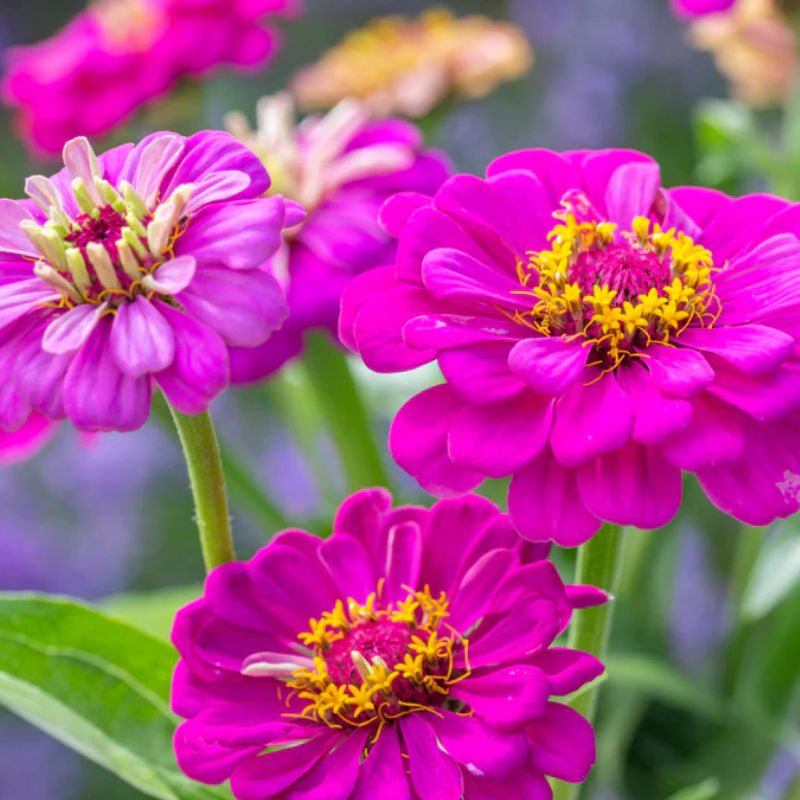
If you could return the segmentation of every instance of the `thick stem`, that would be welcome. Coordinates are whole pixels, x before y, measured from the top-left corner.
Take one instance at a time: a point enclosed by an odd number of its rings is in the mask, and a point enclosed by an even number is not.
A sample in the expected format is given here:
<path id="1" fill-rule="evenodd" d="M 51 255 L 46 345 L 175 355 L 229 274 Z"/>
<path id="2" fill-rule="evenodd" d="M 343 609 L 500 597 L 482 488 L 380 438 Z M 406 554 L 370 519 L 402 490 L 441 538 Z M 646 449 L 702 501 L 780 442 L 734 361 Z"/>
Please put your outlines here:
<path id="1" fill-rule="evenodd" d="M 198 529 L 206 572 L 235 558 L 224 476 L 219 446 L 209 411 L 191 417 L 170 407 L 183 449 L 191 484 L 195 508 L 195 519 Z"/>
<path id="2" fill-rule="evenodd" d="M 594 537 L 580 547 L 578 552 L 575 583 L 588 584 L 604 589 L 612 598 L 610 602 L 598 607 L 583 609 L 576 612 L 571 623 L 568 642 L 568 647 L 591 653 L 602 660 L 606 653 L 611 627 L 613 612 L 613 599 L 617 589 L 622 557 L 622 534 L 620 526 L 607 523 Z M 580 694 L 568 704 L 593 724 L 598 700 L 598 688 L 592 688 Z M 554 787 L 554 800 L 573 800 L 579 796 L 582 786 L 558 782 Z"/>

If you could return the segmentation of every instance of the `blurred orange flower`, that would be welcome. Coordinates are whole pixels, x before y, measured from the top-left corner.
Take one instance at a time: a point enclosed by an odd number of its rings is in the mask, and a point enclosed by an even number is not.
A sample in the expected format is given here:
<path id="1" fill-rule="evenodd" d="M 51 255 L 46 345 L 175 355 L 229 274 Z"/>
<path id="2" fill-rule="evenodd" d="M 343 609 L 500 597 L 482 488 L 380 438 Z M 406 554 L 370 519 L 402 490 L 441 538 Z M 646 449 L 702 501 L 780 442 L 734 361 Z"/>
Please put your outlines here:
<path id="1" fill-rule="evenodd" d="M 397 16 L 379 18 L 348 34 L 341 43 L 325 53 L 319 61 L 299 71 L 293 79 L 291 87 L 300 106 L 306 109 L 328 109 L 345 97 L 354 97 L 365 103 L 374 114 L 382 116 L 397 113 L 412 117 L 423 116 L 450 94 L 465 97 L 479 97 L 488 94 L 500 83 L 514 79 L 526 73 L 533 63 L 533 51 L 522 31 L 511 23 L 476 15 L 458 18 L 445 9 L 431 9 L 415 19 Z"/>
<path id="2" fill-rule="evenodd" d="M 730 83 L 732 95 L 749 106 L 764 107 L 784 103 L 794 88 L 798 64 L 796 36 L 781 8 L 783 4 L 775 0 L 738 0 L 729 11 L 699 18 L 690 24 L 690 37 L 694 47 L 712 52 L 717 67 Z"/>

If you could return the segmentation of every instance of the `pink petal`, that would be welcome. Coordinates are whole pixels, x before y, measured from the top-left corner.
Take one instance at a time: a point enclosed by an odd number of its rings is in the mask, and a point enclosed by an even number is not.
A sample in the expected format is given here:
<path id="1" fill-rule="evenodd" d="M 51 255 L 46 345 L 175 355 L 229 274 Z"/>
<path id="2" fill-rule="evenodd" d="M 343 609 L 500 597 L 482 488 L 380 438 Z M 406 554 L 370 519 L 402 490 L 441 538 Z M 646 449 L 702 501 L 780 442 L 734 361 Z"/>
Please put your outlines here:
<path id="1" fill-rule="evenodd" d="M 516 665 L 489 672 L 484 676 L 467 678 L 452 687 L 451 695 L 464 702 L 481 718 L 499 730 L 516 730 L 544 713 L 551 691 L 550 682 L 539 668 L 528 665 Z M 549 648 L 544 654 L 551 652 Z"/>
<path id="2" fill-rule="evenodd" d="M 444 384 L 432 387 L 413 397 L 397 413 L 390 429 L 389 440 L 390 451 L 399 465 L 417 479 L 421 486 L 431 493 L 440 495 L 459 494 L 468 491 L 478 485 L 484 478 L 480 473 L 453 464 L 447 453 L 447 439 L 450 425 L 464 404 L 448 385 Z"/>
<path id="3" fill-rule="evenodd" d="M 380 211 L 379 220 L 382 227 L 391 235 L 396 238 L 400 237 L 411 215 L 417 210 L 430 203 L 431 198 L 427 195 L 411 191 L 405 191 L 390 196 L 386 201 Z"/>
<path id="4" fill-rule="evenodd" d="M 376 591 L 378 577 L 373 570 L 367 550 L 359 540 L 347 534 L 340 533 L 319 544 L 319 558 L 327 568 L 332 581 L 336 586 L 341 597 L 351 597 L 358 603 L 365 603 L 368 596 Z"/>
<path id="5" fill-rule="evenodd" d="M 514 346 L 509 356 L 508 363 L 512 371 L 532 387 L 536 391 L 553 396 L 558 396 L 571 387 L 583 374 L 590 348 L 584 347 L 578 342 L 572 342 L 560 337 L 526 338 Z"/>
<path id="6" fill-rule="evenodd" d="M 714 380 L 714 371 L 702 354 L 684 347 L 662 346 L 656 344 L 648 348 L 646 362 L 656 387 L 666 395 L 685 398 L 695 395 Z"/>
<path id="7" fill-rule="evenodd" d="M 162 181 L 184 150 L 185 142 L 183 137 L 168 133 L 150 139 L 143 148 L 136 148 L 128 155 L 128 160 L 138 159 L 135 172 L 130 182 L 150 208 L 155 203 Z M 169 198 L 161 197 L 162 201 Z"/>
<path id="8" fill-rule="evenodd" d="M 532 658 L 530 662 L 546 675 L 550 685 L 552 694 L 558 696 L 570 694 L 603 674 L 605 670 L 604 666 L 595 656 L 581 651 L 564 648 L 551 647 Z"/>
<path id="9" fill-rule="evenodd" d="M 33 221 L 33 217 L 16 201 L 8 199 L 0 199 L 0 252 L 16 254 L 39 259 L 40 255 L 20 226 L 23 221 Z"/>
<path id="10" fill-rule="evenodd" d="M 526 728 L 532 745 L 530 763 L 532 767 L 546 775 L 577 784 L 585 780 L 596 759 L 596 749 L 593 728 L 582 716 L 572 709 L 559 703 L 549 703 L 545 714 Z"/>
<path id="11" fill-rule="evenodd" d="M 70 310 L 55 317 L 45 330 L 42 340 L 42 348 L 49 353 L 59 354 L 72 352 L 76 350 L 84 343 L 108 308 L 107 303 L 97 305 L 85 303 L 75 306 Z"/>
<path id="12" fill-rule="evenodd" d="M 8 464 L 26 460 L 41 449 L 44 445 L 54 434 L 57 428 L 57 423 L 33 411 L 23 425 L 14 431 L 0 430 L 0 464 Z"/>
<path id="13" fill-rule="evenodd" d="M 500 339 L 510 340 L 518 338 L 520 330 L 516 324 L 491 317 L 487 317 L 437 313 L 419 316 L 409 320 L 403 327 L 402 337 L 409 346 L 416 348 L 429 348 L 435 350 L 467 346 Z"/>
<path id="14" fill-rule="evenodd" d="M 135 430 L 143 425 L 149 415 L 151 395 L 150 379 L 131 377 L 120 371 L 112 356 L 110 343 L 111 321 L 104 319 L 97 325 L 68 368 L 64 380 L 64 406 L 66 414 L 77 428 L 88 431 Z"/>
<path id="15" fill-rule="evenodd" d="M 520 533 L 525 539 L 536 542 L 552 540 L 563 547 L 576 547 L 589 539 L 601 527 L 601 521 L 586 508 L 577 492 L 577 478 L 575 470 L 566 468 L 554 459 L 551 451 L 547 448 L 540 456 L 514 475 L 509 486 L 508 501 L 509 512 Z"/>
<path id="16" fill-rule="evenodd" d="M 417 586 L 420 573 L 423 549 L 422 544 L 422 536 L 419 525 L 412 522 L 406 522 L 394 526 L 390 529 L 388 537 L 385 573 L 386 578 L 385 589 L 385 597 L 387 602 L 394 602 L 405 599 L 408 592 L 408 588 Z"/>
<path id="17" fill-rule="evenodd" d="M 166 304 L 158 303 L 158 309 L 172 327 L 175 340 L 175 356 L 170 366 L 155 376 L 170 403 L 185 414 L 197 414 L 206 409 L 210 400 L 224 388 L 228 381 L 227 351 L 224 343 L 217 334 L 208 327 Z"/>
<path id="18" fill-rule="evenodd" d="M 769 376 L 751 377 L 732 369 L 722 366 L 721 362 L 714 365 L 716 380 L 708 389 L 709 393 L 738 408 L 759 422 L 765 422 L 778 420 L 800 405 L 800 373 L 788 367 L 781 367 Z"/>
<path id="19" fill-rule="evenodd" d="M 110 338 L 110 347 L 117 366 L 128 375 L 136 377 L 165 369 L 171 364 L 175 354 L 175 339 L 171 326 L 153 303 L 140 296 L 133 303 L 123 303 L 119 306 L 115 315 Z"/>
<path id="20" fill-rule="evenodd" d="M 530 393 L 525 393 L 505 402 L 486 406 L 465 406 L 456 416 L 448 434 L 448 452 L 454 463 L 483 473 L 490 477 L 501 478 L 511 474 L 535 458 L 546 444 L 551 429 L 553 414 L 553 402 L 550 398 Z"/>
<path id="21" fill-rule="evenodd" d="M 190 285 L 176 297 L 186 312 L 215 331 L 229 346 L 250 347 L 260 345 L 278 328 L 288 315 L 288 308 L 283 291 L 278 282 L 271 274 L 262 270 L 233 270 L 226 267 L 214 267 L 204 264 L 196 273 Z"/>
<path id="22" fill-rule="evenodd" d="M 179 293 L 191 283 L 196 271 L 196 261 L 192 256 L 184 255 L 166 261 L 156 268 L 151 275 L 146 276 L 143 280 L 145 287 L 160 294 L 170 296 Z"/>
<path id="23" fill-rule="evenodd" d="M 527 389 L 526 385 L 512 373 L 508 365 L 508 357 L 512 346 L 510 342 L 486 342 L 468 347 L 450 349 L 440 353 L 438 357 L 439 366 L 449 385 L 471 405 L 487 405 L 510 399 Z"/>
<path id="24" fill-rule="evenodd" d="M 702 350 L 714 353 L 744 373 L 751 375 L 761 375 L 771 372 L 787 360 L 794 350 L 795 343 L 792 337 L 774 328 L 754 324 L 737 327 L 697 328 L 687 329 L 681 336 L 681 343 Z"/>
<path id="25" fill-rule="evenodd" d="M 682 486 L 680 470 L 669 464 L 656 448 L 630 442 L 619 450 L 600 456 L 579 468 L 577 472 L 579 495 L 589 511 L 601 519 L 622 525 L 631 525 L 644 529 L 653 529 L 663 527 L 674 517 L 680 507 Z"/>
<path id="26" fill-rule="evenodd" d="M 528 149 L 509 153 L 498 158 L 489 164 L 486 175 L 490 178 L 511 170 L 525 170 L 534 174 L 547 191 L 551 206 L 555 209 L 565 193 L 571 189 L 579 187 L 581 183 L 580 178 L 574 166 L 563 155 L 544 149 Z"/>
<path id="27" fill-rule="evenodd" d="M 430 722 L 419 714 L 411 714 L 400 719 L 399 724 L 408 757 L 408 761 L 411 783 L 419 800 L 461 800 L 463 792 L 463 782 L 461 771 L 455 761 L 440 748 Z"/>
<path id="28" fill-rule="evenodd" d="M 634 218 L 638 216 L 648 216 L 653 205 L 660 182 L 660 170 L 657 164 L 653 162 L 628 163 L 616 169 L 611 176 L 605 195 L 605 202 L 608 213 L 608 219 L 618 224 L 624 229 L 629 229 Z"/>
<path id="29" fill-rule="evenodd" d="M 557 401 L 554 426 L 550 437 L 550 442 L 554 455 L 561 464 L 570 467 L 585 463 L 597 455 L 617 449 L 630 440 L 634 424 L 634 416 L 631 402 L 620 386 L 612 372 L 603 376 L 588 385 L 576 384 Z M 598 377 L 594 369 L 587 374 L 594 378 Z"/>
<path id="30" fill-rule="evenodd" d="M 394 800 L 411 800 L 410 789 L 398 738 L 398 727 L 391 725 L 383 726 L 377 741 L 362 764 L 357 782 L 351 800 L 376 800 L 383 795 Z"/>

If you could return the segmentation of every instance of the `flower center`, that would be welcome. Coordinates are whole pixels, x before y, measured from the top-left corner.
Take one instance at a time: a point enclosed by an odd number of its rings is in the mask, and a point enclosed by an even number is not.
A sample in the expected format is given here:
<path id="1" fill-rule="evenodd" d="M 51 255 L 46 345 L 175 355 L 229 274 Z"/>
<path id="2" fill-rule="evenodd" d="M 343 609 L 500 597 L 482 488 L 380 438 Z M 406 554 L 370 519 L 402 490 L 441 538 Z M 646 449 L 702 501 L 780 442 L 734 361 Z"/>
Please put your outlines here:
<path id="1" fill-rule="evenodd" d="M 313 650 L 313 668 L 301 667 L 293 672 L 287 685 L 308 703 L 300 716 L 336 727 L 358 726 L 386 722 L 417 711 L 442 706 L 458 712 L 462 704 L 449 696 L 449 687 L 470 674 L 466 655 L 468 642 L 446 623 L 448 600 L 444 592 L 437 597 L 432 596 L 428 587 L 421 591 L 409 592 L 405 600 L 379 609 L 380 587 L 363 606 L 349 599 L 347 607 L 340 601 L 319 620 L 310 619 L 310 631 L 300 634 L 300 640 Z M 463 654 L 464 668 L 456 667 L 458 654 Z"/>
<path id="2" fill-rule="evenodd" d="M 545 335 L 582 337 L 593 350 L 590 362 L 609 372 L 636 355 L 635 350 L 657 343 L 667 345 L 694 321 L 704 327 L 712 327 L 721 309 L 711 278 L 713 267 L 711 252 L 697 244 L 687 235 L 674 229 L 666 231 L 645 217 L 635 217 L 630 231 L 618 232 L 615 223 L 590 221 L 578 223 L 573 213 L 568 211 L 555 214 L 561 221 L 548 235 L 551 249 L 528 252 L 528 263 L 518 263 L 518 275 L 523 288 L 518 294 L 534 298 L 533 308 L 515 312 L 513 319 Z"/>
<path id="3" fill-rule="evenodd" d="M 165 261 L 174 257 L 173 249 L 175 241 L 186 229 L 188 218 L 184 213 L 193 187 L 189 184 L 179 186 L 164 203 L 151 202 L 152 209 L 128 182 L 122 181 L 119 190 L 95 175 L 91 187 L 78 177 L 72 183 L 72 190 L 80 212 L 73 219 L 67 215 L 60 200 L 48 205 L 57 196 L 46 189 L 46 179 L 33 184 L 32 195 L 50 217 L 42 226 L 32 220 L 22 221 L 21 227 L 41 255 L 34 268 L 35 274 L 62 295 L 58 307 L 71 307 L 80 303 L 107 304 L 112 314 L 120 303 L 142 294 L 148 297 L 161 288 L 152 273 Z"/>

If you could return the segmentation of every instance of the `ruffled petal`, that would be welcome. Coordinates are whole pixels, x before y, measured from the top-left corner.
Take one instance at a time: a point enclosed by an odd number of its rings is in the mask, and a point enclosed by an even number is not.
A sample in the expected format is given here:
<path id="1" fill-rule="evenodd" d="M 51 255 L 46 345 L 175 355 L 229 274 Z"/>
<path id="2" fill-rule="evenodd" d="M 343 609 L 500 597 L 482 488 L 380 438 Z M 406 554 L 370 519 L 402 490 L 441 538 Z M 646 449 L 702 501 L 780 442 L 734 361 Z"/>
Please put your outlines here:
<path id="1" fill-rule="evenodd" d="M 563 547 L 575 547 L 587 541 L 601 527 L 601 521 L 586 508 L 577 491 L 577 476 L 575 470 L 566 468 L 559 463 L 548 448 L 540 456 L 514 475 L 509 486 L 508 501 L 509 512 L 521 535 L 526 539 L 536 542 L 552 540 Z"/>
<path id="2" fill-rule="evenodd" d="M 681 471 L 669 464 L 656 448 L 630 442 L 617 451 L 600 456 L 577 469 L 579 495 L 589 511 L 601 519 L 623 525 L 631 525 L 644 529 L 660 528 L 670 522 L 679 509 L 682 495 Z"/>
<path id="3" fill-rule="evenodd" d="M 140 295 L 134 302 L 121 304 L 117 309 L 112 326 L 109 344 L 116 364 L 125 374 L 136 377 L 165 369 L 171 364 L 175 354 L 175 339 L 172 327 L 153 304 Z"/>
<path id="4" fill-rule="evenodd" d="M 596 748 L 592 726 L 577 712 L 565 705 L 550 702 L 543 716 L 526 727 L 531 744 L 530 763 L 533 768 L 546 775 L 572 783 L 578 783 L 585 780 L 596 759 Z"/>
<path id="5" fill-rule="evenodd" d="M 702 354 L 694 350 L 682 347 L 670 347 L 654 345 L 647 350 L 647 365 L 655 386 L 668 396 L 686 398 L 691 397 L 701 391 L 714 380 L 714 371 Z"/>
<path id="6" fill-rule="evenodd" d="M 526 384 L 514 375 L 508 367 L 508 357 L 512 346 L 510 342 L 487 342 L 467 347 L 449 349 L 439 354 L 438 361 L 442 373 L 450 386 L 469 403 L 475 405 L 487 405 L 507 400 L 519 394 L 527 389 Z"/>
<path id="7" fill-rule="evenodd" d="M 559 337 L 526 338 L 515 345 L 509 355 L 508 362 L 510 369 L 536 391 L 553 396 L 557 396 L 563 393 L 579 380 L 585 368 L 590 348 L 584 347 L 578 342 L 571 342 Z"/>
<path id="8" fill-rule="evenodd" d="M 458 494 L 469 491 L 480 483 L 484 476 L 476 471 L 457 466 L 450 459 L 447 452 L 447 440 L 450 427 L 456 415 L 464 405 L 463 401 L 445 384 L 432 387 L 413 397 L 397 413 L 390 429 L 389 440 L 390 451 L 399 465 L 417 479 L 422 487 L 433 494 L 440 495 Z"/>

